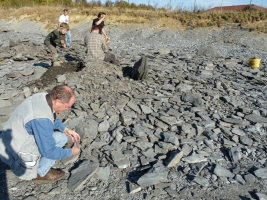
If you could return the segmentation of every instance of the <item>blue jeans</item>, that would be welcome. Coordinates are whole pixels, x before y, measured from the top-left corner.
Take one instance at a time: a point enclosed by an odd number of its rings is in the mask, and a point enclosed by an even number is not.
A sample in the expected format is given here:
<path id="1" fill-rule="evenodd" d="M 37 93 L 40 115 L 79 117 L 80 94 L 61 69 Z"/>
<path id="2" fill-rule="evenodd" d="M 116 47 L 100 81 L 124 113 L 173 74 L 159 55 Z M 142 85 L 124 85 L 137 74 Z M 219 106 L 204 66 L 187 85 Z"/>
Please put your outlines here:
<path id="1" fill-rule="evenodd" d="M 66 46 L 70 46 L 71 44 L 71 34 L 69 29 L 66 33 Z"/>
<path id="2" fill-rule="evenodd" d="M 38 168 L 38 172 L 37 173 L 42 177 L 46 175 L 47 173 L 51 168 L 54 164 L 56 160 L 49 159 L 41 156 Z M 66 134 L 59 132 L 55 132 L 54 131 L 53 136 L 55 140 L 57 148 L 58 147 L 63 147 L 66 143 L 68 140 L 68 138 Z"/>

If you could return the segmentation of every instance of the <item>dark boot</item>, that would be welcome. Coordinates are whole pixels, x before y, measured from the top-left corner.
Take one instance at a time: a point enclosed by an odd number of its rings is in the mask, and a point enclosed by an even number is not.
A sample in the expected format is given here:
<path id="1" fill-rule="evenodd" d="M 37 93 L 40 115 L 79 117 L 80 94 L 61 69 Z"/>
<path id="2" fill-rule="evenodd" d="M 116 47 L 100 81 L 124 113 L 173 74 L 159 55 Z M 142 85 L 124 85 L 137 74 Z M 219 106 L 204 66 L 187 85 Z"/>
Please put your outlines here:
<path id="1" fill-rule="evenodd" d="M 34 179 L 31 180 L 35 183 L 51 183 L 59 180 L 63 178 L 65 174 L 66 173 L 62 170 L 50 169 L 47 174 L 43 177 L 42 177 L 37 174 L 37 177 Z"/>

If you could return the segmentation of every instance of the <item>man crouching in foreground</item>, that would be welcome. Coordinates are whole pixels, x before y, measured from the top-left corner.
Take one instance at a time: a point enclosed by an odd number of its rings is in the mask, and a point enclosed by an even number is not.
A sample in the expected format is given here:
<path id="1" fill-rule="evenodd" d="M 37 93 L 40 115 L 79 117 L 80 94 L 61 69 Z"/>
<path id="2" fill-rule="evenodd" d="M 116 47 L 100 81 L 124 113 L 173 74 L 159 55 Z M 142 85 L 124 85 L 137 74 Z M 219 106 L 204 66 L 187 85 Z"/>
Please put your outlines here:
<path id="1" fill-rule="evenodd" d="M 0 135 L 0 159 L 9 166 L 15 175 L 24 180 L 32 180 L 35 182 L 53 182 L 62 179 L 66 173 L 62 170 L 51 169 L 55 162 L 57 160 L 69 157 L 80 153 L 80 149 L 76 147 L 76 142 L 80 142 L 80 137 L 78 133 L 66 127 L 60 119 L 56 119 L 56 114 L 71 108 L 75 101 L 75 93 L 68 85 L 61 85 L 54 87 L 50 93 L 37 93 L 28 98 L 16 108 L 6 123 L 3 130 Z M 68 139 L 67 136 L 71 137 L 75 145 L 71 148 L 62 148 L 66 143 Z"/>

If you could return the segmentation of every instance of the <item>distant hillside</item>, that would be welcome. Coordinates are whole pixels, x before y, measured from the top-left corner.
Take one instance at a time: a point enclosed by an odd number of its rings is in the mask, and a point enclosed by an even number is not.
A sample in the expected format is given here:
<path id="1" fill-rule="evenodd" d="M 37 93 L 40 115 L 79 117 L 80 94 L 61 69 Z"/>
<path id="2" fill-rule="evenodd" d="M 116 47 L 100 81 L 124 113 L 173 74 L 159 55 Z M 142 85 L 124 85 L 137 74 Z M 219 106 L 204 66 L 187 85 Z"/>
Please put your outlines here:
<path id="1" fill-rule="evenodd" d="M 219 11 L 215 9 L 203 12 L 189 12 L 177 10 L 153 10 L 135 9 L 112 7 L 111 8 L 105 7 L 94 7 L 93 8 L 80 6 L 80 7 L 69 7 L 70 22 L 70 26 L 77 24 L 86 19 L 94 19 L 100 11 L 107 13 L 107 17 L 105 20 L 105 25 L 114 27 L 127 24 L 147 24 L 153 27 L 160 28 L 167 28 L 179 30 L 190 29 L 200 27 L 220 27 L 226 24 L 233 23 L 240 23 L 241 26 L 249 28 L 251 30 L 255 30 L 266 33 L 267 19 L 266 11 L 251 9 L 240 11 L 225 11 L 221 10 Z M 17 19 L 15 20 L 29 19 L 44 23 L 47 29 L 53 29 L 58 23 L 58 17 L 62 14 L 63 6 L 36 6 L 32 7 L 8 8 L 0 7 L 0 19 Z M 255 4 L 254 8 L 258 8 Z"/>

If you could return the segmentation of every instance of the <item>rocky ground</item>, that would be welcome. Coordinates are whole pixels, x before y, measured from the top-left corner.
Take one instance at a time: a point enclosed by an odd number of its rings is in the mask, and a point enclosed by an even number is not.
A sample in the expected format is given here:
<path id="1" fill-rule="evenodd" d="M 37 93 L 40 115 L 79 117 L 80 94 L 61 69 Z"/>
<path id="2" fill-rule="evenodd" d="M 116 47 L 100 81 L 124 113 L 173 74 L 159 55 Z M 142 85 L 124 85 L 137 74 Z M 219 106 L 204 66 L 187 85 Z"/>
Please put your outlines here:
<path id="1" fill-rule="evenodd" d="M 118 66 L 99 61 L 95 62 L 87 61 L 83 44 L 84 35 L 90 28 L 91 22 L 85 21 L 71 29 L 73 43 L 70 48 L 59 51 L 64 64 L 60 67 L 50 68 L 50 55 L 43 45 L 43 40 L 48 31 L 43 29 L 41 24 L 26 20 L 19 23 L 14 21 L 0 21 L 0 122 L 1 129 L 15 107 L 27 97 L 37 92 L 49 91 L 56 84 L 68 84 L 76 90 L 77 101 L 70 111 L 58 115 L 67 125 L 81 134 L 82 140 L 80 144 L 82 151 L 79 156 L 57 162 L 55 167 L 64 169 L 67 174 L 64 179 L 52 184 L 36 184 L 31 181 L 23 181 L 16 178 L 6 165 L 0 162 L 0 199 L 25 199 L 29 200 L 40 199 L 101 199 L 106 200 L 155 199 L 267 199 L 266 133 L 267 105 L 266 70 L 267 40 L 266 34 L 251 32 L 237 24 L 230 24 L 221 28 L 197 29 L 178 32 L 167 29 L 158 29 L 150 25 L 139 27 L 105 27 L 111 40 L 110 49 L 122 63 Z M 134 64 L 142 55 L 148 58 L 148 77 L 140 82 L 129 78 Z M 262 57 L 260 69 L 248 67 L 248 57 Z"/>

